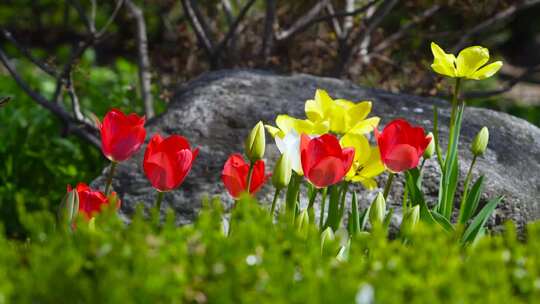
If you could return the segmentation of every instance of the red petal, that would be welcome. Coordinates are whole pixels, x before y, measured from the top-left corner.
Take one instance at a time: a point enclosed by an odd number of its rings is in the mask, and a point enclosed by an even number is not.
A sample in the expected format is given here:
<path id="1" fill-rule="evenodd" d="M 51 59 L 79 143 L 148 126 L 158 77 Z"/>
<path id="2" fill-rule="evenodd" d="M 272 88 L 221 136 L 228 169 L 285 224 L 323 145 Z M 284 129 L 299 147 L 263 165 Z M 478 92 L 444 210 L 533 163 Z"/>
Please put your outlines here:
<path id="1" fill-rule="evenodd" d="M 306 175 L 310 182 L 319 188 L 328 187 L 326 186 L 332 185 L 340 181 L 343 177 L 345 173 L 343 168 L 343 164 L 342 159 L 331 156 L 323 159 L 319 162 L 310 170 L 309 175 Z"/>
<path id="2" fill-rule="evenodd" d="M 399 144 L 394 147 L 388 154 L 386 158 L 383 160 L 385 164 L 388 168 L 394 172 L 402 172 L 409 169 L 416 167 L 418 165 L 419 157 L 415 148 L 409 145 L 403 144 Z"/>

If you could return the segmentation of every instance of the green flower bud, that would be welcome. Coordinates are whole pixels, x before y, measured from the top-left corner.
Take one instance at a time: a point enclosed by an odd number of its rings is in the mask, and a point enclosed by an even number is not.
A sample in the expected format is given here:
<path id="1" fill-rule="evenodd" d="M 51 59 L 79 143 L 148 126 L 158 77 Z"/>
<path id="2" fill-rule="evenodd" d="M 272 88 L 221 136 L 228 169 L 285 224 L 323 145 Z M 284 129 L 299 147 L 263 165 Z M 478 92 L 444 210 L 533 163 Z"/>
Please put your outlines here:
<path id="1" fill-rule="evenodd" d="M 292 174 L 292 168 L 291 163 L 286 153 L 281 155 L 276 164 L 274 170 L 272 177 L 272 183 L 277 189 L 281 189 L 287 187 L 290 181 Z"/>
<path id="2" fill-rule="evenodd" d="M 484 126 L 478 133 L 473 140 L 472 144 L 471 145 L 471 151 L 475 156 L 479 156 L 485 153 L 489 140 L 489 133 L 488 128 Z"/>
<path id="3" fill-rule="evenodd" d="M 245 151 L 248 158 L 253 162 L 262 159 L 264 155 L 265 149 L 265 133 L 264 124 L 260 120 L 252 130 L 249 135 L 246 139 L 245 144 Z"/>
<path id="4" fill-rule="evenodd" d="M 407 212 L 403 215 L 403 219 L 400 228 L 401 233 L 407 234 L 414 230 L 414 229 L 418 222 L 420 217 L 420 207 L 419 205 L 415 205 L 415 206 L 407 210 Z"/>
<path id="5" fill-rule="evenodd" d="M 373 201 L 370 207 L 369 214 L 369 218 L 372 225 L 372 227 L 376 223 L 381 224 L 384 222 L 386 211 L 386 203 L 384 198 L 382 194 L 379 192 L 376 197 Z"/>
<path id="6" fill-rule="evenodd" d="M 431 138 L 431 140 L 429 144 L 425 150 L 423 154 L 424 159 L 429 159 L 433 156 L 435 149 L 435 144 L 433 135 L 430 131 L 425 138 Z"/>
<path id="7" fill-rule="evenodd" d="M 321 254 L 323 251 L 326 243 L 333 241 L 335 238 L 333 231 L 331 227 L 328 227 L 322 232 L 321 237 Z"/>
<path id="8" fill-rule="evenodd" d="M 307 233 L 309 229 L 309 220 L 310 222 L 309 215 L 307 209 L 304 209 L 296 218 L 295 223 L 298 231 L 303 235 L 307 235 Z"/>
<path id="9" fill-rule="evenodd" d="M 60 221 L 64 223 L 71 224 L 76 218 L 78 214 L 79 206 L 79 198 L 78 193 L 76 189 L 71 189 L 73 190 L 68 191 L 62 200 L 61 205 L 60 203 L 58 215 Z"/>

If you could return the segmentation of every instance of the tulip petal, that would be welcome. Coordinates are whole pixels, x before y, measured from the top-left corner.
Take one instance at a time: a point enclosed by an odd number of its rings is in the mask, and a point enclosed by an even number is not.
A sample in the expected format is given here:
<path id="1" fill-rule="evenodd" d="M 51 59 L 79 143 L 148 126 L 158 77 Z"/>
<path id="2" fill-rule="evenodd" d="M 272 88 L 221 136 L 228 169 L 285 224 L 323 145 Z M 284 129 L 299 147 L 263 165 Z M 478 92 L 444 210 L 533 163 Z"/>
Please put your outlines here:
<path id="1" fill-rule="evenodd" d="M 265 173 L 265 166 L 264 161 L 260 160 L 257 160 L 253 166 L 253 171 L 251 183 L 249 193 L 253 194 L 259 191 L 266 181 L 268 176 Z"/>
<path id="2" fill-rule="evenodd" d="M 478 46 L 471 46 L 461 51 L 458 55 L 456 63 L 457 67 L 457 77 L 470 77 L 481 67 L 488 62 L 489 58 L 489 53 L 488 49 Z"/>
<path id="3" fill-rule="evenodd" d="M 370 117 L 370 118 L 357 122 L 349 131 L 349 133 L 360 134 L 366 134 L 374 130 L 378 125 L 380 121 L 380 117 Z"/>
<path id="4" fill-rule="evenodd" d="M 327 119 L 327 115 L 329 110 L 332 105 L 333 101 L 332 99 L 325 90 L 317 89 L 316 91 L 314 100 L 310 100 L 306 101 L 305 106 L 305 113 L 309 120 L 316 122 Z"/>
<path id="5" fill-rule="evenodd" d="M 346 133 L 340 140 L 341 147 L 350 147 L 354 148 L 355 152 L 354 159 L 355 162 L 362 163 L 366 162 L 369 158 L 370 154 L 370 147 L 368 139 L 363 135 L 350 133 Z"/>
<path id="6" fill-rule="evenodd" d="M 345 173 L 342 160 L 336 157 L 331 156 L 322 159 L 310 170 L 308 178 L 316 187 L 321 188 L 329 186 L 334 184 L 340 181 L 343 177 Z"/>
<path id="7" fill-rule="evenodd" d="M 394 172 L 402 172 L 415 167 L 418 165 L 418 161 L 417 150 L 413 147 L 409 145 L 405 144 L 399 144 L 394 146 L 384 161 L 388 169 Z"/>
<path id="8" fill-rule="evenodd" d="M 488 78 L 492 76 L 499 71 L 503 64 L 502 61 L 496 61 L 481 68 L 474 73 L 468 78 L 476 80 L 480 80 Z"/>
<path id="9" fill-rule="evenodd" d="M 445 75 L 451 77 L 456 77 L 456 69 L 455 65 L 456 59 L 454 55 L 445 53 L 436 43 L 432 42 L 431 44 L 431 48 L 434 58 L 433 64 L 431 66 L 434 71 L 440 74 Z"/>

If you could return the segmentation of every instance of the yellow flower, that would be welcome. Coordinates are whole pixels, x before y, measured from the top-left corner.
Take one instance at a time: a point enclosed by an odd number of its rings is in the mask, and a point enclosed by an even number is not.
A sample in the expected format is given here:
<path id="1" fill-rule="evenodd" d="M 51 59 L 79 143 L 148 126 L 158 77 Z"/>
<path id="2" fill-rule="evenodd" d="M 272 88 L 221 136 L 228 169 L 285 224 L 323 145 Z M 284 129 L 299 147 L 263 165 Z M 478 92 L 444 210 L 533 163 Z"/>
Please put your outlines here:
<path id="1" fill-rule="evenodd" d="M 431 48 L 434 58 L 433 64 L 431 66 L 434 71 L 440 74 L 455 78 L 464 78 L 476 80 L 480 80 L 488 78 L 494 75 L 501 68 L 503 64 L 500 60 L 486 65 L 490 58 L 488 49 L 480 46 L 472 46 L 464 49 L 458 54 L 457 58 L 452 54 L 445 53 L 436 43 L 432 42 L 431 44 Z"/>
<path id="2" fill-rule="evenodd" d="M 341 138 L 340 143 L 343 147 L 353 147 L 355 150 L 353 165 L 344 178 L 348 181 L 362 183 L 366 189 L 371 190 L 377 187 L 377 183 L 375 177 L 384 172 L 385 168 L 381 160 L 378 147 L 371 147 L 368 140 L 364 135 L 351 133 L 348 133 Z"/>
<path id="3" fill-rule="evenodd" d="M 313 122 L 309 120 L 304 120 L 292 117 L 288 115 L 283 114 L 276 116 L 276 127 L 269 125 L 265 126 L 268 132 L 274 137 L 278 136 L 282 138 L 292 130 L 299 134 L 317 135 L 327 133 L 329 129 L 329 122 L 325 121 Z"/>
<path id="4" fill-rule="evenodd" d="M 338 134 L 344 134 L 350 132 L 361 134 L 365 134 L 370 132 L 378 125 L 380 118 L 376 117 L 366 118 L 372 109 L 372 102 L 366 101 L 356 103 L 343 99 L 339 99 L 333 100 L 325 90 L 317 89 L 313 100 L 307 100 L 305 104 L 305 111 L 306 115 L 311 122 L 318 123 L 328 121 L 330 130 Z"/>

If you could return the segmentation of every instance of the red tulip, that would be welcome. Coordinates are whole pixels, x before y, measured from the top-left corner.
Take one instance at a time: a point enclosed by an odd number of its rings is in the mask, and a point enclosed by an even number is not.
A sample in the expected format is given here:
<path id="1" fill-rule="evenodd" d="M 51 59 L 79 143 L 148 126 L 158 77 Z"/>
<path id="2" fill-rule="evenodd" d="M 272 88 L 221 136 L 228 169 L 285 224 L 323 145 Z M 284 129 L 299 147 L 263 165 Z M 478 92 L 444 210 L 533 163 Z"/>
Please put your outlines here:
<path id="1" fill-rule="evenodd" d="M 380 151 L 381 159 L 387 168 L 393 172 L 402 172 L 417 167 L 420 159 L 431 140 L 425 133 L 423 128 L 413 126 L 403 119 L 396 119 L 387 124 L 380 134 L 376 128 L 375 133 Z"/>
<path id="2" fill-rule="evenodd" d="M 245 162 L 241 154 L 235 153 L 228 158 L 223 168 L 221 178 L 227 190 L 232 197 L 236 199 L 243 193 L 247 191 L 247 182 L 250 165 Z M 257 160 L 254 164 L 251 182 L 249 189 L 250 194 L 256 193 L 260 189 L 267 179 L 269 175 L 265 175 L 265 164 L 263 160 Z"/>
<path id="3" fill-rule="evenodd" d="M 145 152 L 143 164 L 145 174 L 154 188 L 163 192 L 172 190 L 178 187 L 184 180 L 187 175 L 190 171 L 193 163 L 199 151 L 198 149 L 191 150 L 189 142 L 184 137 L 177 135 L 172 135 L 164 140 L 159 134 L 155 134 L 152 138 L 147 147 Z"/>
<path id="4" fill-rule="evenodd" d="M 329 134 L 325 134 L 319 137 L 311 138 L 304 133 L 301 138 L 301 161 L 304 174 L 309 181 L 318 188 L 323 188 L 337 183 L 342 180 L 345 175 L 351 168 L 355 153 L 354 148 L 342 148 L 339 143 L 338 139 L 333 135 Z"/>
<path id="5" fill-rule="evenodd" d="M 100 191 L 94 190 L 84 183 L 79 183 L 73 190 L 70 184 L 67 187 L 67 191 L 69 192 L 74 190 L 77 191 L 79 198 L 79 212 L 83 213 L 87 219 L 91 218 L 101 211 L 101 208 L 109 203 L 109 199 Z M 116 208 L 119 208 L 121 203 L 119 199 L 115 199 L 117 203 Z M 114 192 L 110 195 L 115 196 L 117 195 Z"/>
<path id="6" fill-rule="evenodd" d="M 145 139 L 146 133 L 144 127 L 145 121 L 145 117 L 140 117 L 135 114 L 126 115 L 118 109 L 113 109 L 108 112 L 100 126 L 102 145 L 102 150 L 105 156 L 112 161 L 118 162 L 126 160 L 139 150 Z"/>

